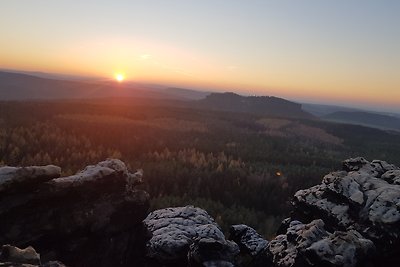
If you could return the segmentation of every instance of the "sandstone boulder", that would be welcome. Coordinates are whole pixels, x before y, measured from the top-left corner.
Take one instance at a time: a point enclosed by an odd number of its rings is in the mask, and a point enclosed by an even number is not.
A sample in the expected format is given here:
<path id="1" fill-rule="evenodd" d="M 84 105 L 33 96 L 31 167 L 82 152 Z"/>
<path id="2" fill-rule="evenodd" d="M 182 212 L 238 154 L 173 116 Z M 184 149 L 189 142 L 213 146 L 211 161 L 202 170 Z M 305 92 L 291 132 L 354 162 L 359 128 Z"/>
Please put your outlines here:
<path id="1" fill-rule="evenodd" d="M 390 265 L 400 261 L 400 201 L 399 168 L 384 161 L 376 160 L 369 162 L 363 158 L 354 158 L 343 161 L 343 171 L 334 172 L 325 176 L 321 184 L 307 189 L 298 191 L 295 195 L 293 201 L 293 212 L 290 220 L 298 220 L 308 223 L 316 219 L 322 219 L 327 230 L 331 232 L 340 231 L 351 233 L 355 229 L 363 238 L 373 241 L 378 252 L 376 261 L 382 264 Z"/>
<path id="2" fill-rule="evenodd" d="M 160 262 L 176 262 L 184 265 L 189 263 L 195 266 L 221 266 L 232 266 L 234 260 L 234 256 L 240 251 L 236 243 L 225 239 L 223 232 L 208 213 L 202 209 L 191 206 L 184 207 L 168 208 L 154 211 L 143 221 L 146 228 L 150 235 L 150 239 L 147 243 L 147 254 L 150 258 L 154 258 Z"/>

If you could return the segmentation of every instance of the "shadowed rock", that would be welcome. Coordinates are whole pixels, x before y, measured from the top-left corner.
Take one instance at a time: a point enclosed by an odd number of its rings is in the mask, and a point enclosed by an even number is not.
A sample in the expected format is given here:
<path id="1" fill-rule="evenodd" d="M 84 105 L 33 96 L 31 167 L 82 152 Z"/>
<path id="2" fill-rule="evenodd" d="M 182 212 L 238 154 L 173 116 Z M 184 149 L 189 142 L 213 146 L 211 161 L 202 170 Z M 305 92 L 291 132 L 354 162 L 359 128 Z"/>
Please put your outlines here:
<path id="1" fill-rule="evenodd" d="M 391 184 L 400 185 L 400 170 L 390 170 L 386 172 L 380 177 L 389 183 Z"/>
<path id="2" fill-rule="evenodd" d="M 234 267 L 235 257 L 239 252 L 239 248 L 234 242 L 223 239 L 216 239 L 212 237 L 196 237 L 191 245 L 189 250 L 188 255 L 189 266 L 197 266 L 212 267 L 216 266 L 227 267 Z"/>
<path id="3" fill-rule="evenodd" d="M 133 185 L 128 188 L 127 183 L 136 175 L 129 172 L 122 161 L 114 159 L 109 159 L 95 165 L 89 166 L 75 175 L 58 178 L 60 172 L 58 167 L 27 167 L 22 170 L 41 170 L 33 173 L 41 173 L 36 177 L 43 177 L 43 173 L 47 174 L 46 179 L 37 180 L 32 190 L 13 190 L 17 187 L 8 187 L 0 196 L 0 244 L 11 244 L 22 247 L 31 245 L 40 251 L 43 261 L 60 260 L 71 266 L 125 266 L 139 264 L 140 258 L 144 250 L 144 232 L 141 223 L 148 211 L 149 197 L 146 192 L 139 190 L 134 190 Z M 9 171 L 9 167 L 0 168 L 0 173 L 9 173 L 6 179 L 13 184 L 18 183 L 19 188 L 24 188 L 25 183 L 31 183 L 32 179 L 22 179 Z"/>
<path id="4" fill-rule="evenodd" d="M 252 228 L 243 224 L 235 225 L 231 226 L 230 231 L 230 238 L 238 244 L 242 252 L 248 253 L 252 256 L 256 256 L 266 248 L 269 242 L 263 238 Z"/>
<path id="5" fill-rule="evenodd" d="M 268 261 L 265 251 L 269 242 L 266 240 L 252 228 L 243 224 L 231 226 L 229 238 L 238 244 L 240 249 L 240 253 L 237 259 L 237 264 L 240 266 L 245 266 L 258 267 L 265 266 Z"/>
<path id="6" fill-rule="evenodd" d="M 19 167 L 8 167 L 8 166 L 0 168 L 0 193 L 4 195 L 4 194 L 14 192 L 17 190 L 21 191 L 25 191 L 32 190 L 32 186 L 36 186 L 41 183 L 52 179 L 60 177 L 61 173 L 61 168 L 53 165 L 49 165 L 45 166 L 41 166 Z"/>

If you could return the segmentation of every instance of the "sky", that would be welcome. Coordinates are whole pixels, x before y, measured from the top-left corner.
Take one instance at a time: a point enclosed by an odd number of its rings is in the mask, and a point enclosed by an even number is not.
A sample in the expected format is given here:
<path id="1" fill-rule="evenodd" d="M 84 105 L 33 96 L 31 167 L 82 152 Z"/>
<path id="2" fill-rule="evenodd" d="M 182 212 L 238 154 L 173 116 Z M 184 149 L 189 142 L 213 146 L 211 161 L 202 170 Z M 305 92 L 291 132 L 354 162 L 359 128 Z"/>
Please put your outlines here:
<path id="1" fill-rule="evenodd" d="M 159 84 L 171 84 L 193 88 L 203 88 L 259 95 L 272 95 L 305 102 L 349 105 L 376 109 L 400 111 L 400 1 L 396 0 L 241 0 L 172 0 L 120 1 L 26 0 L 0 0 L 0 68 L 113 78 L 116 73 L 124 73 L 126 80 Z"/>

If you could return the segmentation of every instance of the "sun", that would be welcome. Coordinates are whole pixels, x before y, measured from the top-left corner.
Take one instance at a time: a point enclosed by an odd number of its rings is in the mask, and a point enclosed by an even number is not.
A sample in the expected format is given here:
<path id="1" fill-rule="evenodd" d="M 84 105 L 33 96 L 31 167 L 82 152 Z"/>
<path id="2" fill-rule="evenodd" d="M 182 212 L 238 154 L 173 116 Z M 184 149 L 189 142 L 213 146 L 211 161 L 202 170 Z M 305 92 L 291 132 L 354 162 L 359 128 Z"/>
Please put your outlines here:
<path id="1" fill-rule="evenodd" d="M 115 74 L 115 79 L 119 82 L 125 81 L 124 80 L 125 78 L 124 74 L 120 73 L 116 73 L 118 74 Z"/>

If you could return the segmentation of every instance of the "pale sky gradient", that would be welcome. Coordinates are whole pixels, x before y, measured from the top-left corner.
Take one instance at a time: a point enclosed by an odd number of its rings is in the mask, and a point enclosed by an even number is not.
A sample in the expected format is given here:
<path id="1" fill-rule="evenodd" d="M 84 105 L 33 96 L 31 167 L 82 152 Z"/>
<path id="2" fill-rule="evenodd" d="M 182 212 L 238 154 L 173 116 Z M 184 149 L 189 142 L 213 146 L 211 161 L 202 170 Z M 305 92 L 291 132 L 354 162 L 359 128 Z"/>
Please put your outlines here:
<path id="1" fill-rule="evenodd" d="M 212 88 L 265 95 L 273 95 L 297 100 L 352 105 L 364 105 L 400 111 L 400 1 L 396 0 L 250 0 L 200 0 L 93 1 L 35 0 L 0 0 L 0 68 L 15 69 L 111 77 L 117 72 L 124 72 L 127 80 L 156 83 L 166 83 L 199 88 Z"/>

